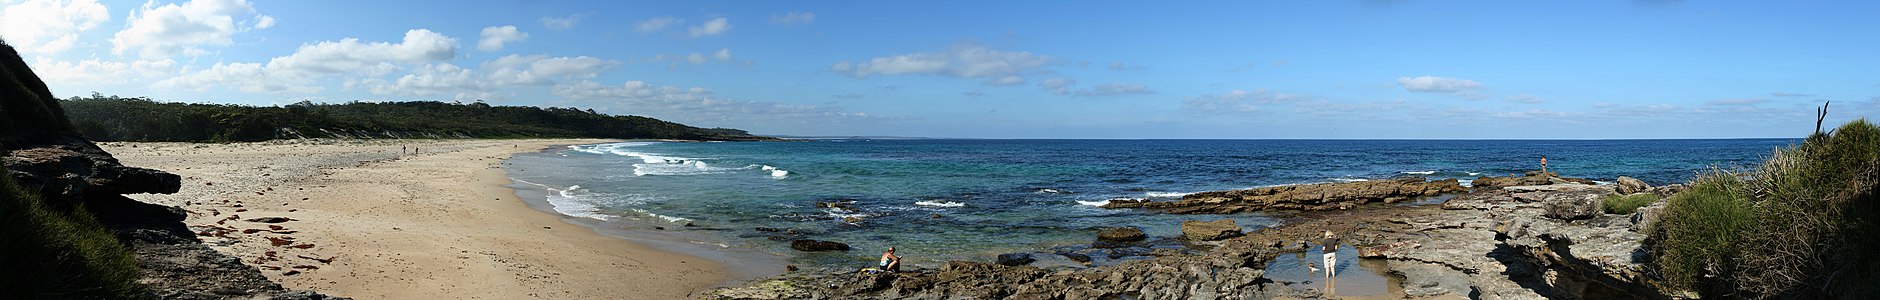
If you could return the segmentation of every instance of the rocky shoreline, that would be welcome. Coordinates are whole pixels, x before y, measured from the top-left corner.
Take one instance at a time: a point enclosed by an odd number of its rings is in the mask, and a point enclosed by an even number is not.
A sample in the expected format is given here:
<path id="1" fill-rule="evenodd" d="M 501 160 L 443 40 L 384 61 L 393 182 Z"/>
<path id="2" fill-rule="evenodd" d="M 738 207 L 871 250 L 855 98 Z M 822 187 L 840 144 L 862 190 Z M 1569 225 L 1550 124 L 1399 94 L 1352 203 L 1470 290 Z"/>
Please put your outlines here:
<path id="1" fill-rule="evenodd" d="M 1229 299 L 1324 298 L 1322 291 L 1268 278 L 1267 264 L 1280 255 L 1303 253 L 1324 230 L 1334 231 L 1365 260 L 1381 263 L 1406 298 L 1557 299 L 1659 299 L 1691 295 L 1668 290 L 1647 270 L 1642 229 L 1657 219 L 1663 200 L 1629 214 L 1606 214 L 1600 207 L 1605 196 L 1621 193 L 1654 193 L 1664 197 L 1682 190 L 1679 184 L 1654 188 L 1632 180 L 1617 185 L 1594 185 L 1590 180 L 1560 177 L 1551 173 L 1532 172 L 1504 177 L 1481 177 L 1471 189 L 1450 180 L 1429 181 L 1419 178 L 1288 186 L 1191 194 L 1176 202 L 1114 201 L 1105 208 L 1154 210 L 1175 214 L 1216 214 L 1276 210 L 1293 211 L 1283 225 L 1244 233 L 1216 222 L 1185 221 L 1181 237 L 1145 237 L 1106 230 L 1088 247 L 1001 256 L 996 263 L 953 261 L 942 267 L 893 273 L 795 272 L 740 287 L 715 290 L 711 295 L 720 299 L 832 299 L 865 298 L 930 299 Z M 1378 205 L 1437 195 L 1456 195 L 1439 205 Z M 1093 264 L 1089 256 L 1120 253 L 1121 260 Z M 1040 259 L 1068 259 L 1082 264 L 1039 266 Z"/>

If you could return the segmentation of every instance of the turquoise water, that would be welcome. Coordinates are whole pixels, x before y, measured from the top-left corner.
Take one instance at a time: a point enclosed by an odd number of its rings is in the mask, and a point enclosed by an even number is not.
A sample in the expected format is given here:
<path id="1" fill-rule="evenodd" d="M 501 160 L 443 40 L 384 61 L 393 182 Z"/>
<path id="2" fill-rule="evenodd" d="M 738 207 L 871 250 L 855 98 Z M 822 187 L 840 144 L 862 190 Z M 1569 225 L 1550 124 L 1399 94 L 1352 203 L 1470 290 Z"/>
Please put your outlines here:
<path id="1" fill-rule="evenodd" d="M 631 229 L 666 228 L 661 233 L 711 247 L 751 249 L 784 255 L 798 263 L 814 265 L 861 265 L 873 261 L 881 250 L 893 245 L 912 265 L 931 265 L 951 259 L 988 260 L 1000 253 L 1034 251 L 1061 245 L 1088 243 L 1099 226 L 1139 226 L 1155 237 L 1179 236 L 1179 221 L 1231 218 L 1249 230 L 1275 224 L 1269 215 L 1198 216 L 1166 215 L 1094 207 L 1110 199 L 1171 198 L 1193 192 L 1288 184 L 1382 179 L 1403 176 L 1470 179 L 1484 175 L 1502 175 L 1536 169 L 1540 154 L 1549 156 L 1551 171 L 1608 182 L 1621 175 L 1636 177 L 1655 185 L 1689 180 L 1697 172 L 1711 167 L 1753 164 L 1775 148 L 1797 142 L 1784 139 L 1740 140 L 1497 141 L 1351 140 L 841 140 L 737 143 L 637 142 L 576 146 L 515 156 L 504 166 L 513 179 L 549 191 L 547 199 L 562 214 L 604 220 L 604 226 Z M 855 247 L 855 251 L 802 254 L 788 249 L 788 239 L 755 227 L 794 229 L 804 238 L 839 241 Z M 842 209 L 818 206 L 830 202 L 841 203 Z"/>

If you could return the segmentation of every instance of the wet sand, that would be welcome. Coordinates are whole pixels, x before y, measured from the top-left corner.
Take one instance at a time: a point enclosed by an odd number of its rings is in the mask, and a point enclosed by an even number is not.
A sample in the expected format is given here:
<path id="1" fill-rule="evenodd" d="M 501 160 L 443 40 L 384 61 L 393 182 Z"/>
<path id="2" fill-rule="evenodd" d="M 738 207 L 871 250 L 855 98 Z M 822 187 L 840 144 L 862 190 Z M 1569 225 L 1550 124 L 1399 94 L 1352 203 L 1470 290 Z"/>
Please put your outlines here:
<path id="1" fill-rule="evenodd" d="M 171 195 L 130 195 L 138 200 L 186 208 L 193 231 L 216 226 L 236 229 L 225 237 L 202 237 L 207 245 L 243 259 L 286 287 L 362 299 L 509 299 L 532 298 L 573 299 L 681 299 L 721 283 L 731 276 L 721 263 L 601 235 L 566 217 L 532 209 L 517 197 L 499 166 L 510 155 L 558 145 L 608 142 L 603 140 L 450 140 L 442 141 L 317 141 L 217 144 L 167 143 L 101 143 L 126 165 L 158 169 L 184 176 L 182 192 Z M 274 224 L 244 221 L 256 217 L 286 217 L 294 220 Z M 270 238 L 288 242 L 278 246 Z"/>

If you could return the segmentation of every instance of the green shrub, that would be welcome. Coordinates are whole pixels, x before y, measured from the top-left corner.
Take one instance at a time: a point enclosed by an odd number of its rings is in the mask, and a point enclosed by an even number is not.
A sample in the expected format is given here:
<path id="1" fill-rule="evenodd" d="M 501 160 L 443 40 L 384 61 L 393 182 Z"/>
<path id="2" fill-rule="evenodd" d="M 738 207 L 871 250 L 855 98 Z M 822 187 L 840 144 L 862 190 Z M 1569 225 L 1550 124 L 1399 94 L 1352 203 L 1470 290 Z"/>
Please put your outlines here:
<path id="1" fill-rule="evenodd" d="M 144 287 L 138 283 L 139 270 L 133 258 L 113 235 L 96 222 L 82 207 L 74 207 L 66 211 L 49 207 L 34 195 L 15 186 L 10 177 L 0 170 L 0 265 L 7 268 L 0 272 L 0 295 L 10 295 L 9 298 L 98 299 L 144 298 L 147 294 Z"/>
<path id="2" fill-rule="evenodd" d="M 1880 269 L 1876 249 L 1880 249 L 1880 232 L 1876 232 L 1875 195 L 1880 189 L 1880 127 L 1861 119 L 1844 125 L 1829 134 L 1811 135 L 1804 144 L 1776 151 L 1754 172 L 1717 171 L 1700 176 L 1690 189 L 1669 199 L 1665 214 L 1652 231 L 1652 253 L 1661 275 L 1674 287 L 1692 289 L 1708 296 L 1804 298 L 1873 298 L 1880 289 L 1871 283 Z"/>
<path id="3" fill-rule="evenodd" d="M 1655 194 L 1649 193 L 1640 193 L 1629 195 L 1609 195 L 1604 199 L 1602 207 L 1606 213 L 1613 214 L 1631 214 L 1636 212 L 1637 208 L 1647 206 L 1659 200 L 1661 198 Z"/>

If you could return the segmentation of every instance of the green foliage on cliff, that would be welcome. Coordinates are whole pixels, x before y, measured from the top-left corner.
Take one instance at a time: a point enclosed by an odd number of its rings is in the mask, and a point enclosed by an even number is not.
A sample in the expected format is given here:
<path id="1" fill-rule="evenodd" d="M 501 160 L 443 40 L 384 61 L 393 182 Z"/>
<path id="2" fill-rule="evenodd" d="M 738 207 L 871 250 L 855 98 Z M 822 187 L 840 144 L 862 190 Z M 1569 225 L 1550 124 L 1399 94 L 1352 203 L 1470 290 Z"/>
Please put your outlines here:
<path id="1" fill-rule="evenodd" d="M 39 139 L 69 128 L 64 115 L 55 99 L 43 98 L 39 95 L 51 95 L 46 86 L 26 65 L 15 49 L 0 40 L 0 118 L 0 144 L 18 144 L 22 141 Z"/>
<path id="2" fill-rule="evenodd" d="M 1880 287 L 1871 283 L 1880 273 L 1880 210 L 1875 208 L 1880 189 L 1880 128 L 1863 120 L 1852 121 L 1831 133 L 1812 136 L 1802 145 L 1779 150 L 1753 172 L 1718 171 L 1702 175 L 1690 189 L 1669 199 L 1663 218 L 1651 231 L 1652 253 L 1660 272 L 1674 287 L 1694 290 L 1710 297 L 1783 298 L 1832 298 L 1873 299 L 1880 296 Z"/>
<path id="3" fill-rule="evenodd" d="M 1602 207 L 1605 212 L 1609 214 L 1634 214 L 1638 208 L 1649 205 L 1660 199 L 1656 194 L 1648 193 L 1639 193 L 1630 195 L 1609 195 L 1603 200 Z"/>
<path id="4" fill-rule="evenodd" d="M 488 105 L 483 103 L 407 102 L 353 102 L 337 104 L 303 102 L 282 106 L 268 107 L 222 104 L 195 104 L 159 102 L 144 98 L 128 98 L 95 94 L 89 97 L 72 97 L 61 102 L 75 128 L 89 139 L 99 141 L 171 141 L 216 142 L 257 141 L 281 138 L 363 137 L 378 138 L 593 138 L 723 140 L 762 140 L 767 138 L 752 136 L 742 130 L 718 128 L 700 128 L 639 116 L 615 116 L 571 108 L 548 108 Z"/>
<path id="5" fill-rule="evenodd" d="M 70 299 L 117 299 L 142 298 L 145 293 L 144 287 L 138 283 L 139 270 L 133 258 L 112 234 L 106 230 L 81 207 L 62 209 L 48 207 L 35 195 L 19 188 L 0 170 L 0 266 L 5 266 L 5 271 L 0 273 L 0 295 L 25 298 Z"/>

